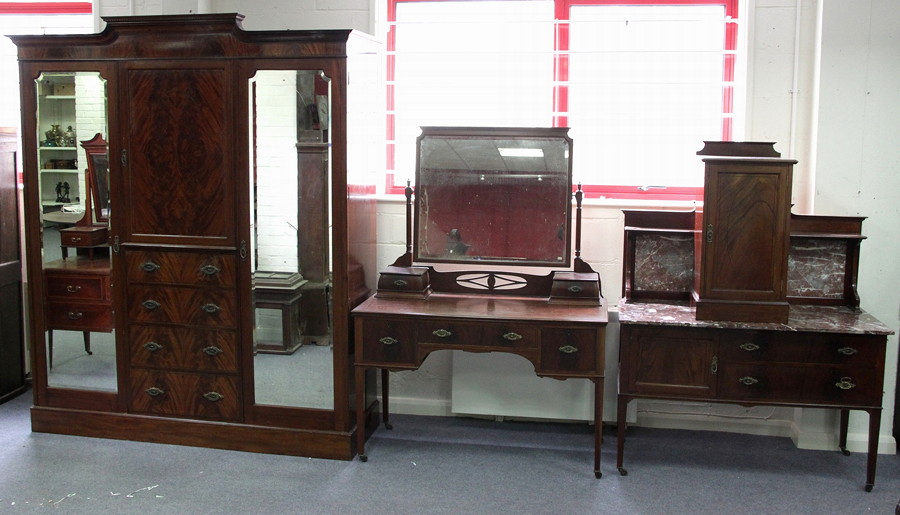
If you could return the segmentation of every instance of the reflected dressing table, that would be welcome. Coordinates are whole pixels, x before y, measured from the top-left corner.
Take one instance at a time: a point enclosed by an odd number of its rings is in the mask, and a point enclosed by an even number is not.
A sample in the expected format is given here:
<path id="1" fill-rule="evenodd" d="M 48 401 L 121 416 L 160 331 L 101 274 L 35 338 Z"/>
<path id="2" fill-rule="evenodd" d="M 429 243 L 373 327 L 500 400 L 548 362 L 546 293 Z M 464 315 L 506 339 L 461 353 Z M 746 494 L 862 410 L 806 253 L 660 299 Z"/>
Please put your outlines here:
<path id="1" fill-rule="evenodd" d="M 90 140 L 82 142 L 88 163 L 85 179 L 85 213 L 74 225 L 60 230 L 60 244 L 62 251 L 62 259 L 46 263 L 44 269 L 46 300 L 46 328 L 48 332 L 48 365 L 53 368 L 53 330 L 82 331 L 85 352 L 91 356 L 90 332 L 113 332 L 113 318 L 110 285 L 110 262 L 108 252 L 108 197 L 102 193 L 109 189 L 101 185 L 108 184 L 108 163 L 107 144 L 99 132 Z M 75 247 L 77 255 L 70 258 L 67 250 Z"/>
<path id="2" fill-rule="evenodd" d="M 558 379 L 585 378 L 594 382 L 594 473 L 599 479 L 604 369 L 604 349 L 608 307 L 600 294 L 600 277 L 580 257 L 581 189 L 576 192 L 575 258 L 570 262 L 571 178 L 571 142 L 564 129 L 526 129 L 425 127 L 418 141 L 414 228 L 411 187 L 407 187 L 407 237 L 413 231 L 415 244 L 407 243 L 407 253 L 380 274 L 377 294 L 353 310 L 355 337 L 356 422 L 361 427 L 375 396 L 366 387 L 366 370 L 381 369 L 382 420 L 389 430 L 389 370 L 416 370 L 430 353 L 437 350 L 513 353 L 533 363 L 536 375 Z M 525 265 L 566 266 L 573 261 L 573 269 L 541 275 L 525 274 L 515 268 Z M 361 461 L 366 461 L 365 432 L 357 432 L 357 446 Z M 466 268 L 478 264 L 505 265 L 503 272 Z M 445 270 L 421 263 L 443 263 Z"/>

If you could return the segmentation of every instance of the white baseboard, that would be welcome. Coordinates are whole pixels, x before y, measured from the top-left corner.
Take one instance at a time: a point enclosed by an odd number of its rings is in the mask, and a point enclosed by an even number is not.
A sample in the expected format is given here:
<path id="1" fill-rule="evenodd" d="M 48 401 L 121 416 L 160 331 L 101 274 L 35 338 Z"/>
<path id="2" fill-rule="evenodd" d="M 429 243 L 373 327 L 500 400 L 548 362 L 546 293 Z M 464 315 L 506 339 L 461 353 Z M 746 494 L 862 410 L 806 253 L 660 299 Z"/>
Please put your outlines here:
<path id="1" fill-rule="evenodd" d="M 390 395 L 389 400 L 389 409 L 391 414 L 401 414 L 427 416 L 453 416 L 451 409 L 451 403 L 449 399 L 426 399 L 410 397 L 399 397 L 394 395 Z"/>

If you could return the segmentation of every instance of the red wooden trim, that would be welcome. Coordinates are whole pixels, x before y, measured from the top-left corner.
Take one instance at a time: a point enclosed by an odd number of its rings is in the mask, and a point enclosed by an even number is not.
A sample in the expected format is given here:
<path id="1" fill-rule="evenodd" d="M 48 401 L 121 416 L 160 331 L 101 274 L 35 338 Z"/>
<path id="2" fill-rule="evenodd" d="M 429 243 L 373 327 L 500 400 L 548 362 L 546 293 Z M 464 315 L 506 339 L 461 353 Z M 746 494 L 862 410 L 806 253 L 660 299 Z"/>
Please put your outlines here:
<path id="1" fill-rule="evenodd" d="M 57 14 L 91 14 L 93 11 L 91 2 L 0 2 L 0 15 L 9 15 L 42 14 L 46 15 Z"/>

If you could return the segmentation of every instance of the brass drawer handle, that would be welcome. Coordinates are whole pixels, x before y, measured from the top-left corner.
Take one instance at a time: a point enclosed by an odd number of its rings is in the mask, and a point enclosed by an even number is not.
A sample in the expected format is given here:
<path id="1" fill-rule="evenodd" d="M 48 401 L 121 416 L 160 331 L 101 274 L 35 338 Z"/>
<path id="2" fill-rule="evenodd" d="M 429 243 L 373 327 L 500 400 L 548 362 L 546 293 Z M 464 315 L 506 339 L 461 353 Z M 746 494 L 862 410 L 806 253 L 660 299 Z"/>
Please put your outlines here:
<path id="1" fill-rule="evenodd" d="M 569 344 L 559 347 L 559 351 L 565 354 L 573 354 L 577 352 L 578 352 L 578 348 L 576 346 L 568 345 Z"/>
<path id="2" fill-rule="evenodd" d="M 857 386 L 853 383 L 850 377 L 842 377 L 840 381 L 834 384 L 836 387 L 843 390 L 849 390 Z"/>
<path id="3" fill-rule="evenodd" d="M 517 333 L 513 332 L 508 332 L 503 335 L 504 339 L 512 342 L 520 340 L 524 337 L 523 336 Z"/>
<path id="4" fill-rule="evenodd" d="M 404 288 L 408 285 L 407 281 L 400 279 L 398 279 L 393 282 L 394 286 L 398 287 L 399 288 Z"/>
<path id="5" fill-rule="evenodd" d="M 574 294 L 577 294 L 582 292 L 582 287 L 575 285 L 568 287 L 568 291 Z"/>
<path id="6" fill-rule="evenodd" d="M 208 314 L 215 314 L 221 311 L 222 309 L 221 307 L 212 303 L 208 303 L 201 306 L 201 310 Z"/>
<path id="7" fill-rule="evenodd" d="M 837 352 L 841 354 L 846 356 L 850 356 L 855 354 L 859 352 L 858 350 L 852 347 L 847 346 L 837 349 Z"/>
<path id="8" fill-rule="evenodd" d="M 152 397 L 157 397 L 165 394 L 166 392 L 163 390 L 159 388 L 154 386 L 149 388 L 145 390 L 145 394 L 146 393 Z"/>
<path id="9" fill-rule="evenodd" d="M 150 299 L 149 299 L 142 302 L 142 306 L 151 311 L 158 309 L 161 305 L 160 303 L 154 300 Z"/>
<path id="10" fill-rule="evenodd" d="M 749 386 L 759 383 L 758 379 L 749 376 L 745 376 L 738 379 L 739 382 L 747 386 Z"/>
<path id="11" fill-rule="evenodd" d="M 215 266 L 210 264 L 206 264 L 200 268 L 200 271 L 204 274 L 208 276 L 212 276 L 220 272 L 219 268 Z"/>
<path id="12" fill-rule="evenodd" d="M 754 343 L 748 342 L 744 343 L 739 346 L 740 349 L 749 352 L 759 350 L 760 346 Z"/>
<path id="13" fill-rule="evenodd" d="M 160 265 L 157 264 L 151 261 L 148 261 L 140 265 L 140 267 L 143 271 L 148 272 L 154 272 L 161 268 Z"/>
<path id="14" fill-rule="evenodd" d="M 223 353 L 225 352 L 220 348 L 213 346 L 209 346 L 204 348 L 201 351 L 208 355 L 213 357 Z"/>
<path id="15" fill-rule="evenodd" d="M 84 316 L 83 312 L 71 312 L 71 311 L 67 313 L 67 317 L 71 320 L 80 320 Z"/>
<path id="16" fill-rule="evenodd" d="M 218 400 L 224 399 L 225 396 L 219 393 L 214 391 L 211 391 L 204 394 L 203 393 L 203 397 L 210 401 L 215 402 L 220 401 Z"/>
<path id="17" fill-rule="evenodd" d="M 400 342 L 396 339 L 388 336 L 389 337 L 384 337 L 378 340 L 378 341 L 384 345 L 393 345 Z"/>
<path id="18" fill-rule="evenodd" d="M 151 341 L 144 344 L 143 346 L 147 351 L 151 352 L 155 352 L 162 349 L 164 347 L 163 346 L 156 342 Z"/>
<path id="19" fill-rule="evenodd" d="M 79 292 L 82 288 L 81 286 L 75 285 L 67 285 L 66 287 L 66 291 L 70 293 L 75 293 Z"/>
<path id="20" fill-rule="evenodd" d="M 431 333 L 435 336 L 439 338 L 447 338 L 453 335 L 454 334 L 450 331 L 442 328 L 436 330 Z"/>
<path id="21" fill-rule="evenodd" d="M 80 237 L 71 237 L 70 240 L 73 243 L 77 243 L 81 242 L 82 238 Z"/>

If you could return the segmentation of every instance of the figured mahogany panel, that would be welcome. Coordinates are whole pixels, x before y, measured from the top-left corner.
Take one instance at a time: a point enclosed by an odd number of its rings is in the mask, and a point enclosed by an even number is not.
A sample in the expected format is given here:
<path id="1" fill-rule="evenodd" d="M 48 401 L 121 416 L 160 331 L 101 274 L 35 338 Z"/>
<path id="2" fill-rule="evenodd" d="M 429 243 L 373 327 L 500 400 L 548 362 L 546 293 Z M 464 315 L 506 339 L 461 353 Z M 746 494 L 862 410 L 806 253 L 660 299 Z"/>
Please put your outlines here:
<path id="1" fill-rule="evenodd" d="M 129 286 L 127 298 L 127 313 L 130 321 L 141 323 L 161 323 L 182 324 L 209 327 L 236 328 L 237 324 L 237 304 L 235 291 L 216 288 L 166 287 L 144 286 Z"/>
<path id="2" fill-rule="evenodd" d="M 123 160 L 126 176 L 124 198 L 117 204 L 127 210 L 127 229 L 122 242 L 172 242 L 226 244 L 235 240 L 234 206 L 235 202 L 235 182 L 231 162 L 232 134 L 230 114 L 229 67 L 225 64 L 204 64 L 195 68 L 131 69 L 127 70 L 125 100 L 127 107 L 128 145 Z"/>
<path id="3" fill-rule="evenodd" d="M 169 372 L 159 372 L 144 370 L 132 370 L 130 375 L 131 383 L 131 396 L 130 411 L 138 413 L 149 413 L 162 415 L 185 416 L 210 419 L 236 420 L 240 413 L 240 396 L 236 377 L 219 375 Z"/>
<path id="4" fill-rule="evenodd" d="M 229 330 L 190 328 L 174 328 L 163 326 L 134 324 L 130 328 L 129 334 L 130 354 L 130 362 L 132 366 L 175 370 L 192 370 L 208 372 L 237 372 L 237 333 Z"/>
<path id="5" fill-rule="evenodd" d="M 232 287 L 236 282 L 236 272 L 237 264 L 235 256 L 217 254 L 190 252 L 152 251 L 141 250 L 125 252 L 126 273 L 129 283 L 143 283 Z"/>

